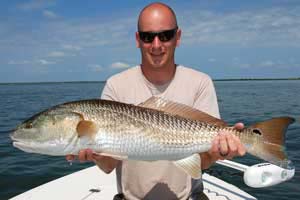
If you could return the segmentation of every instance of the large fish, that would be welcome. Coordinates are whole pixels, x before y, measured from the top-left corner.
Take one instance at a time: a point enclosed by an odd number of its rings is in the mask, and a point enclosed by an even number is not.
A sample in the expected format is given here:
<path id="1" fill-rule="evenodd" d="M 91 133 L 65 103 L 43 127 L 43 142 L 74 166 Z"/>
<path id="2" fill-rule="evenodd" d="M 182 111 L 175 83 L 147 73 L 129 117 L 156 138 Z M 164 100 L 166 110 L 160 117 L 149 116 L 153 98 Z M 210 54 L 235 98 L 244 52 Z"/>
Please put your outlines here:
<path id="1" fill-rule="evenodd" d="M 97 99 L 77 101 L 58 105 L 35 115 L 18 126 L 11 136 L 14 146 L 26 152 L 60 156 L 70 154 L 77 154 L 82 149 L 89 148 L 102 155 L 110 156 L 120 160 L 127 159 L 148 161 L 161 160 L 171 160 L 194 178 L 200 178 L 200 162 L 199 153 L 208 151 L 211 147 L 213 138 L 222 130 L 226 130 L 233 134 L 237 135 L 246 147 L 247 152 L 282 167 L 287 167 L 288 160 L 283 148 L 285 131 L 289 125 L 294 122 L 294 118 L 286 117 L 276 118 L 255 124 L 241 131 L 237 131 L 231 127 L 227 126 L 225 122 L 207 114 L 184 105 L 172 102 L 157 97 L 153 97 L 138 106 L 117 102 Z"/>

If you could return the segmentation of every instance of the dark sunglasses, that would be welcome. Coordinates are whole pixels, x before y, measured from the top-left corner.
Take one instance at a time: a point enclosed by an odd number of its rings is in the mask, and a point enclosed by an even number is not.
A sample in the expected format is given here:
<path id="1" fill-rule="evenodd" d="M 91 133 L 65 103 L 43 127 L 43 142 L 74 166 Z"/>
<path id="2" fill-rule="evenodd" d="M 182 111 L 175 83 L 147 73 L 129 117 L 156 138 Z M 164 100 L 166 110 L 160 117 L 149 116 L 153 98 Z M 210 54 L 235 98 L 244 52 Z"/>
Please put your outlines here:
<path id="1" fill-rule="evenodd" d="M 155 37 L 158 36 L 158 37 L 161 42 L 165 42 L 169 41 L 174 37 L 176 33 L 178 28 L 177 27 L 175 28 L 170 30 L 166 30 L 157 32 L 147 32 L 139 31 L 139 36 L 141 40 L 145 43 L 152 43 Z"/>

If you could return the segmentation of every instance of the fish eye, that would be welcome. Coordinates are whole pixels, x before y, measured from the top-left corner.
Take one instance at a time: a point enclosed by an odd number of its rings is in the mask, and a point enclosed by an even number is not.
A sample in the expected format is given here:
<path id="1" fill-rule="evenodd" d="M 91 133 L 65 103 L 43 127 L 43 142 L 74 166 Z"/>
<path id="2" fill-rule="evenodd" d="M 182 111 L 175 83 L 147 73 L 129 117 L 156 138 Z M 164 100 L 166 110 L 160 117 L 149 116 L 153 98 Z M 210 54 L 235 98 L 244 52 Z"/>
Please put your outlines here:
<path id="1" fill-rule="evenodd" d="M 27 129 L 31 129 L 33 127 L 32 123 L 27 123 L 25 127 Z"/>

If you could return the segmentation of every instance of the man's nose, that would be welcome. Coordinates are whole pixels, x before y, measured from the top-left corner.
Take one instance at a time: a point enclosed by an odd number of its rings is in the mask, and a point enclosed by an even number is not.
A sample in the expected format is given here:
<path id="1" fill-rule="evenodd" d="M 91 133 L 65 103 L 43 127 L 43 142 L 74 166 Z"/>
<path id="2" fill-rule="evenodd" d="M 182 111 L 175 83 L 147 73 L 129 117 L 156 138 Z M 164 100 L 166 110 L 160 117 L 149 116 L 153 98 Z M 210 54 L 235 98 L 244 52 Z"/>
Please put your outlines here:
<path id="1" fill-rule="evenodd" d="M 153 39 L 152 44 L 153 48 L 160 48 L 162 45 L 162 43 L 158 37 L 159 36 L 155 36 L 154 41 Z"/>

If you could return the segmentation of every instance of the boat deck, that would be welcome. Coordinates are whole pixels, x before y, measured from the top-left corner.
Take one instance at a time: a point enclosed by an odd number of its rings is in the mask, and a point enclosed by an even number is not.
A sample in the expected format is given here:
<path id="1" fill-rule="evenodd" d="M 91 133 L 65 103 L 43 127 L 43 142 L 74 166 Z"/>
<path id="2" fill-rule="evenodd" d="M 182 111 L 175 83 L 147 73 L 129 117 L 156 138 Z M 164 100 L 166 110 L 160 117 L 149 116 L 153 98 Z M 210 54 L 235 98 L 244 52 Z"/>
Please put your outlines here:
<path id="1" fill-rule="evenodd" d="M 115 181 L 116 180 L 115 173 L 106 174 L 99 170 L 97 166 L 94 166 L 57 179 L 32 189 L 26 192 L 12 198 L 11 200 L 41 200 L 39 199 L 48 200 L 52 199 L 93 200 L 103 200 L 112 199 L 117 192 Z M 213 176 L 207 174 L 203 174 L 204 192 L 210 199 L 219 200 L 226 200 L 230 199 L 237 200 L 252 200 L 257 199 L 235 186 L 225 182 Z"/>

